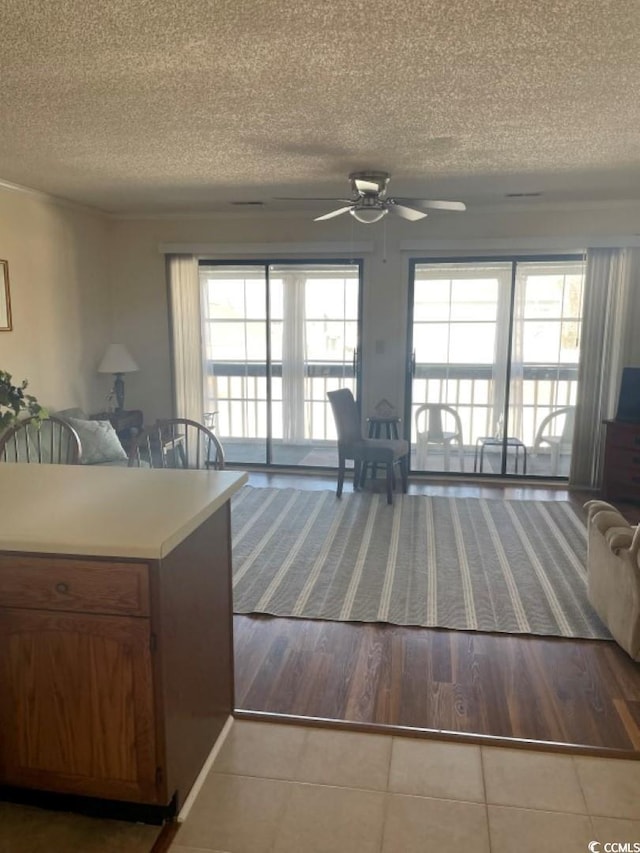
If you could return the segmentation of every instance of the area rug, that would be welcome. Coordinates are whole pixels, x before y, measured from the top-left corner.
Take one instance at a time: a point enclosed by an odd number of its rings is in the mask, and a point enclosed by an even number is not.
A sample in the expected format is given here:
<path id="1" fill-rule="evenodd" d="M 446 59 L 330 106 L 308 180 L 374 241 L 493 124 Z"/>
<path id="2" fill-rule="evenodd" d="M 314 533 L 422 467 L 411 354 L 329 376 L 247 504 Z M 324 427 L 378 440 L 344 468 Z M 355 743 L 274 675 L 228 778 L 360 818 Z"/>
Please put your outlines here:
<path id="1" fill-rule="evenodd" d="M 586 597 L 586 526 L 569 502 L 516 501 L 398 495 L 389 507 L 383 494 L 345 492 L 339 501 L 333 491 L 257 488 L 245 486 L 232 501 L 234 612 L 239 613 L 264 613 L 278 616 L 499 632 L 537 634 L 567 637 L 611 639 Z"/>

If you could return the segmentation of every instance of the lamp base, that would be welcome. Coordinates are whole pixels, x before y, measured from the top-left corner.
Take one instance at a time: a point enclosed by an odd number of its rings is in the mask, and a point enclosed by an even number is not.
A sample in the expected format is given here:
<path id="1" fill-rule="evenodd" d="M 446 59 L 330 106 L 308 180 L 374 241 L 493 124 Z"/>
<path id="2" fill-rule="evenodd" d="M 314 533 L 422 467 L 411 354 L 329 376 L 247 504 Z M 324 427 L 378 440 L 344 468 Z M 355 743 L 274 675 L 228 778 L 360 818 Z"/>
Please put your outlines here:
<path id="1" fill-rule="evenodd" d="M 116 399 L 116 412 L 124 409 L 125 390 L 123 377 L 121 373 L 116 373 L 114 376 L 114 391 Z"/>

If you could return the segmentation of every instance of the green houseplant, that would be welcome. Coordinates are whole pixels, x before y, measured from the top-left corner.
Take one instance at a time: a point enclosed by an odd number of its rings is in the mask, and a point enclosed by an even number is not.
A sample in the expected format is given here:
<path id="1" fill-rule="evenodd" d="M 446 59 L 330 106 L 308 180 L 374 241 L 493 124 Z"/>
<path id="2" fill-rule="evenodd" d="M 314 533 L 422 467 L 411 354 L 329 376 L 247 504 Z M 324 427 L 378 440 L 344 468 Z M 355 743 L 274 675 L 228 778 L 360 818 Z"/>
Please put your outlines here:
<path id="1" fill-rule="evenodd" d="M 19 385 L 12 384 L 12 375 L 6 371 L 0 370 L 0 434 L 4 433 L 10 427 L 24 414 L 29 417 L 44 418 L 47 414 L 46 410 L 39 404 L 34 396 L 24 392 L 28 385 L 28 380 L 23 380 Z"/>

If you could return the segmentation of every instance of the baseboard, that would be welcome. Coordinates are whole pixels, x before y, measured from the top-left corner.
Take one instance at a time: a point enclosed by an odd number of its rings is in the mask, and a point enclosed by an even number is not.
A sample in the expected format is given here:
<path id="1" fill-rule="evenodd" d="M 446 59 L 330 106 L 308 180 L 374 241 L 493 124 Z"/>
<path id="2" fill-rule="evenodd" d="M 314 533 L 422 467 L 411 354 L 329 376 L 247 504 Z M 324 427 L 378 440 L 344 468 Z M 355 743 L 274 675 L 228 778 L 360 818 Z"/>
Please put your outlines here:
<path id="1" fill-rule="evenodd" d="M 203 785 L 205 780 L 231 729 L 234 721 L 233 717 L 230 715 L 227 720 L 193 785 L 182 806 L 177 816 L 176 820 L 180 823 L 186 819 Z"/>

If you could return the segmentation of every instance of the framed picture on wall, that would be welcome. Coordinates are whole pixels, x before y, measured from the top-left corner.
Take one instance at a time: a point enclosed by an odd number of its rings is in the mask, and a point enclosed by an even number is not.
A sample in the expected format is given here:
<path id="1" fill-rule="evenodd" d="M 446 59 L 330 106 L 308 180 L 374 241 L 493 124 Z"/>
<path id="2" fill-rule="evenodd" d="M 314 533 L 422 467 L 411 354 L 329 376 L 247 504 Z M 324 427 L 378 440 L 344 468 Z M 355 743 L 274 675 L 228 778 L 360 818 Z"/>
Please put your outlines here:
<path id="1" fill-rule="evenodd" d="M 0 260 L 0 331 L 10 331 L 12 327 L 10 297 L 9 280 L 8 261 L 4 260 Z"/>

